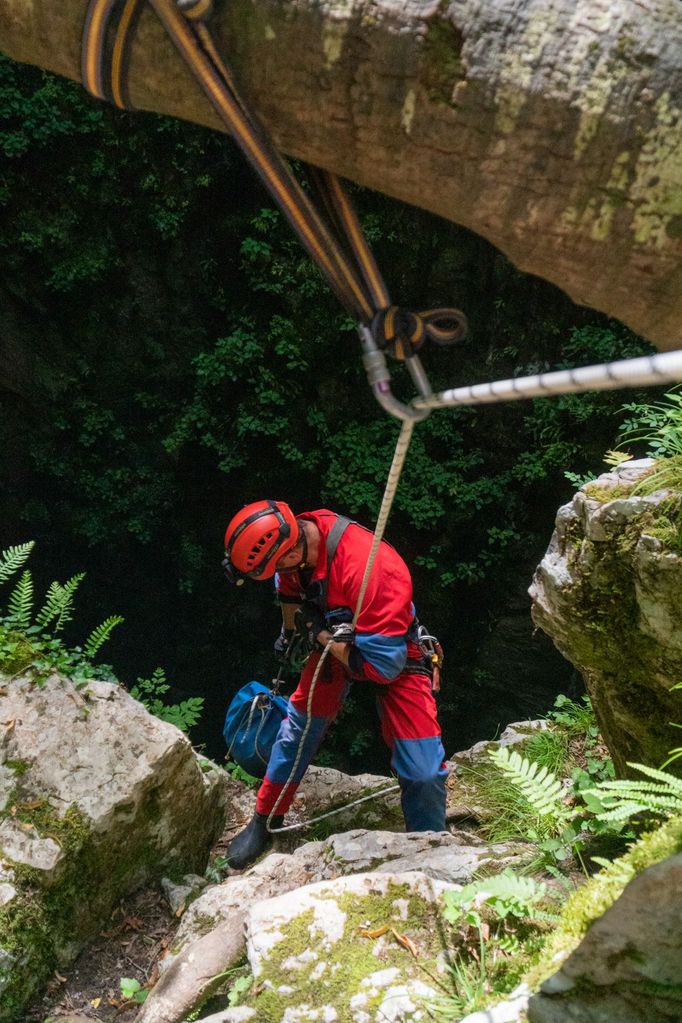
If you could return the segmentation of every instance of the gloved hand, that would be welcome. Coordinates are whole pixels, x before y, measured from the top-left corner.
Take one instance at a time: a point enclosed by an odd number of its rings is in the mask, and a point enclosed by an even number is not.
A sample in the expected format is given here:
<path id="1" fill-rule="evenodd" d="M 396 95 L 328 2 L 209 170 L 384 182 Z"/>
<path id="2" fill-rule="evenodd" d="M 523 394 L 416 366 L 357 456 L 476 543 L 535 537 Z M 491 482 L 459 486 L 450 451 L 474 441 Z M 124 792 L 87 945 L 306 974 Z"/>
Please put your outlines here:
<path id="1" fill-rule="evenodd" d="M 319 632 L 327 628 L 325 616 L 317 604 L 310 601 L 304 601 L 296 611 L 294 617 L 295 629 L 303 638 L 310 650 L 315 649 Z"/>
<path id="2" fill-rule="evenodd" d="M 336 625 L 330 629 L 334 642 L 350 644 L 354 643 L 355 633 L 351 622 Z"/>
<path id="3" fill-rule="evenodd" d="M 284 660 L 286 656 L 294 631 L 295 630 L 282 628 L 274 644 L 274 651 L 279 661 Z"/>
<path id="4" fill-rule="evenodd" d="M 269 847 L 273 839 L 267 828 L 267 821 L 268 815 L 255 813 L 246 828 L 231 841 L 227 851 L 227 861 L 229 867 L 240 870 L 250 865 Z M 283 816 L 274 816 L 270 825 L 274 829 L 282 826 Z"/>

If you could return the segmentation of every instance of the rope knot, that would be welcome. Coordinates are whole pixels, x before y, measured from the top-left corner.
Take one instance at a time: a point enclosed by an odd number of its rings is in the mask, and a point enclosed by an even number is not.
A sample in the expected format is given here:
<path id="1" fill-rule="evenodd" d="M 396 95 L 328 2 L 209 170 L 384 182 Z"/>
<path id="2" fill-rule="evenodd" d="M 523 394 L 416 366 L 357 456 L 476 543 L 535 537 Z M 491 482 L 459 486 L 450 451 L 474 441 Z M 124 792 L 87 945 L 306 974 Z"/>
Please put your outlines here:
<path id="1" fill-rule="evenodd" d="M 213 0 L 176 0 L 176 4 L 179 11 L 190 21 L 208 21 L 212 16 L 214 12 L 214 7 Z"/>
<path id="2" fill-rule="evenodd" d="M 372 334 L 378 347 L 389 352 L 393 357 L 400 361 L 410 358 L 422 347 L 428 338 L 440 346 L 445 346 L 459 342 L 466 337 L 468 330 L 467 318 L 460 310 L 452 308 L 441 308 L 415 313 L 398 306 L 390 306 L 376 313 L 371 324 Z"/>

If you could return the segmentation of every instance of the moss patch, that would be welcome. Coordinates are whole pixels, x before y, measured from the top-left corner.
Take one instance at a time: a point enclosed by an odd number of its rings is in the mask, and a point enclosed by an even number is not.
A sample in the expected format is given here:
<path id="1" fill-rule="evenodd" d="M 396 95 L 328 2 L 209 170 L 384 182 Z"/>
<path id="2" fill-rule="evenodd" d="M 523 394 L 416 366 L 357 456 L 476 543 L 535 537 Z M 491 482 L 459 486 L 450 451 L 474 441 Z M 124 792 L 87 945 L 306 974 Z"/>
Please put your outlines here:
<path id="1" fill-rule="evenodd" d="M 24 670 L 31 662 L 36 654 L 35 649 L 22 632 L 15 631 L 0 625 L 0 673 L 5 675 L 12 676 Z"/>
<path id="2" fill-rule="evenodd" d="M 461 34 L 448 18 L 440 21 L 434 20 L 429 22 L 423 46 L 422 85 L 426 90 L 430 100 L 453 106 L 453 92 L 457 82 L 465 79 L 465 70 L 461 57 L 463 38 Z"/>
<path id="3" fill-rule="evenodd" d="M 283 937 L 271 951 L 264 971 L 257 979 L 258 987 L 264 987 L 253 1003 L 260 1023 L 280 1023 L 288 1008 L 331 1006 L 335 1010 L 337 1023 L 353 1023 L 359 1007 L 373 1019 L 386 995 L 385 989 L 377 991 L 361 982 L 372 974 L 395 967 L 398 972 L 395 984 L 419 980 L 436 990 L 436 961 L 449 944 L 443 923 L 434 904 L 414 893 L 410 886 L 391 883 L 384 894 L 358 895 L 351 892 L 329 897 L 345 915 L 343 934 L 330 952 L 315 935 L 313 908 L 303 912 L 285 928 Z M 420 950 L 418 960 L 389 931 L 373 939 L 362 935 L 361 931 L 377 931 L 387 926 L 408 936 Z M 362 1005 L 351 1010 L 350 1001 L 356 994 L 362 998 Z M 293 960 L 300 960 L 300 968 L 292 969 Z"/>

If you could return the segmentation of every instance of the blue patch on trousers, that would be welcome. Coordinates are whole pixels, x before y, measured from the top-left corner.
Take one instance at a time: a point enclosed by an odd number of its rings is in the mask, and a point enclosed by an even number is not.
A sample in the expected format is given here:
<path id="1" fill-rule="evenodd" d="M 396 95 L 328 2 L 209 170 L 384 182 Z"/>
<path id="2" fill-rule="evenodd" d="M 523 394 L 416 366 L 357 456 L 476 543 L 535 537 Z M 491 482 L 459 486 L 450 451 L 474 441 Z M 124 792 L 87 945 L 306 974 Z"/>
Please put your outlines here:
<path id="1" fill-rule="evenodd" d="M 306 733 L 307 716 L 290 705 L 288 717 L 283 720 L 273 747 L 266 775 L 270 782 L 282 784 L 287 782 L 298 753 L 304 732 L 306 732 L 297 768 L 292 780 L 296 782 L 300 781 L 319 746 L 330 723 L 330 719 L 326 717 L 312 717 Z"/>
<path id="2" fill-rule="evenodd" d="M 440 736 L 418 739 L 395 739 L 391 761 L 401 786 L 401 803 L 408 832 L 445 831 L 445 782 L 448 772 L 443 765 L 444 751 Z"/>

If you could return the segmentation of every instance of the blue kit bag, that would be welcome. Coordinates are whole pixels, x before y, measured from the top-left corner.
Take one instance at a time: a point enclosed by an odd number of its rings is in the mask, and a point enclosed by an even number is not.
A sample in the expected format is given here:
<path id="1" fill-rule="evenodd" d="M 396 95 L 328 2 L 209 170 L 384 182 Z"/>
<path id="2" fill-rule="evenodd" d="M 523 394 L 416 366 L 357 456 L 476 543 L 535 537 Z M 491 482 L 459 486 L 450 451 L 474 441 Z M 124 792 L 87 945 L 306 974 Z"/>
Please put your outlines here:
<path id="1" fill-rule="evenodd" d="M 228 748 L 228 755 L 245 771 L 255 777 L 264 778 L 271 751 L 282 721 L 288 714 L 288 699 L 278 695 L 259 682 L 252 681 L 241 688 L 232 700 L 228 708 L 223 731 L 223 735 Z"/>

